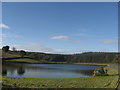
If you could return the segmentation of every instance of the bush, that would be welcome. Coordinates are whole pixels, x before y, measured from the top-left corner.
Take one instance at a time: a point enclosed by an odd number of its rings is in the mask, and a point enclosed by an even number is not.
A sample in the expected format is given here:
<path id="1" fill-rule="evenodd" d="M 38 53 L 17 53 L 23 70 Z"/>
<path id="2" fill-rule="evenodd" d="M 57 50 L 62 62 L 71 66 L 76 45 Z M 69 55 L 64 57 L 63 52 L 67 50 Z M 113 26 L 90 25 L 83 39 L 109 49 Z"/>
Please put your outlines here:
<path id="1" fill-rule="evenodd" d="M 110 76 L 119 75 L 118 72 L 118 71 L 119 70 L 108 67 L 101 67 L 95 70 L 94 71 L 94 76 Z"/>
<path id="2" fill-rule="evenodd" d="M 101 67 L 97 69 L 94 71 L 94 76 L 108 76 L 108 70 L 103 67 Z"/>

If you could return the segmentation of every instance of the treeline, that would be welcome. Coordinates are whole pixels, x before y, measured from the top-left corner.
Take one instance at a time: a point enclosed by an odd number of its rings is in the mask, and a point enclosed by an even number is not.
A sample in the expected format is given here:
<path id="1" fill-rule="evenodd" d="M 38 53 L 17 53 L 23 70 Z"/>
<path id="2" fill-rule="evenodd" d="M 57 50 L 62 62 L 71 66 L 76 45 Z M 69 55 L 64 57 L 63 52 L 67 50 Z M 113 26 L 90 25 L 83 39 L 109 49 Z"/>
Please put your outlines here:
<path id="1" fill-rule="evenodd" d="M 6 51 L 5 47 L 4 46 L 3 50 L 8 52 L 15 55 L 16 53 L 16 55 L 20 55 L 22 58 L 26 57 L 37 60 L 43 62 L 60 62 L 75 63 L 113 63 L 118 62 L 118 53 L 106 52 L 88 52 L 77 54 L 72 54 L 68 55 L 62 54 L 51 54 L 36 52 L 28 52 L 21 50 L 22 51 L 15 50 L 15 47 L 13 51 L 8 50 L 8 46 Z"/>
<path id="2" fill-rule="evenodd" d="M 57 54 L 48 54 L 44 53 L 32 52 L 27 52 L 26 51 L 25 56 L 30 58 L 33 59 L 43 62 L 60 62 L 75 63 L 80 63 L 78 62 L 85 63 L 112 63 L 117 62 L 118 54 L 116 53 L 102 52 L 89 52 L 78 54 L 67 55 Z M 20 51 L 14 51 L 16 52 L 11 51 L 11 53 L 15 54 L 19 53 L 17 54 L 20 54 Z"/>

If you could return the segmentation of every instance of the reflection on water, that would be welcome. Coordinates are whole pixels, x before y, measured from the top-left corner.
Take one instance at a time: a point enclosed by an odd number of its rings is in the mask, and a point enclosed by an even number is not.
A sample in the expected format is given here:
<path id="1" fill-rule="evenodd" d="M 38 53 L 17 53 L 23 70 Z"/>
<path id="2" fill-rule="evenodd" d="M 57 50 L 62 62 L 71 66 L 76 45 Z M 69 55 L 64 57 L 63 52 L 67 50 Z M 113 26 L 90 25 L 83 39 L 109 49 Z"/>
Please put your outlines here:
<path id="1" fill-rule="evenodd" d="M 12 64 L 6 65 L 7 64 L 3 65 L 2 70 L 3 68 L 2 73 L 3 76 L 18 77 L 24 77 L 39 78 L 73 78 L 88 77 L 93 75 L 93 70 L 99 67 L 100 66 L 94 65 L 83 65 L 67 64 Z"/>
<path id="2" fill-rule="evenodd" d="M 3 69 L 2 74 L 4 76 L 8 75 L 7 74 L 7 70 L 5 69 Z"/>
<path id="3" fill-rule="evenodd" d="M 25 69 L 22 67 L 20 67 L 20 69 L 19 67 L 17 71 L 18 75 L 22 76 L 20 75 L 23 75 L 25 73 Z"/>

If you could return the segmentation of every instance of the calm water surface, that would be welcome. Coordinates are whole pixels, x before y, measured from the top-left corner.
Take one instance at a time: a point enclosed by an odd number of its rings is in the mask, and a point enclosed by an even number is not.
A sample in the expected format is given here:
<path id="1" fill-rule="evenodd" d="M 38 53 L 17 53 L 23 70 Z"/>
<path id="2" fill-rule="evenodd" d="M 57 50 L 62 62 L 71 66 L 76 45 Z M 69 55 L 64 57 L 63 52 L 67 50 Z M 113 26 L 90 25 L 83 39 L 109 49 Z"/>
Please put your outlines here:
<path id="1" fill-rule="evenodd" d="M 17 77 L 22 77 L 37 78 L 76 78 L 85 77 L 89 77 L 93 75 L 93 70 L 101 66 L 93 65 L 82 65 L 76 64 L 78 65 L 74 64 L 6 64 L 8 65 L 3 65 L 2 69 L 3 69 L 2 75 L 4 76 Z"/>

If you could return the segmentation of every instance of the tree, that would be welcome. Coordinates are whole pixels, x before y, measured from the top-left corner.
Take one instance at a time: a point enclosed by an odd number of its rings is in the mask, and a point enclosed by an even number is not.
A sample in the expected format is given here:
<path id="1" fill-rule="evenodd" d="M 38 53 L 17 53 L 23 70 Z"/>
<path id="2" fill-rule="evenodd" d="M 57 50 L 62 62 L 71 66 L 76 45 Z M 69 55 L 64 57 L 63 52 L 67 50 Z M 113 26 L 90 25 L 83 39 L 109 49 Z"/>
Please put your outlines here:
<path id="1" fill-rule="evenodd" d="M 26 54 L 26 52 L 22 50 L 20 52 L 20 56 L 23 58 Z"/>
<path id="2" fill-rule="evenodd" d="M 5 52 L 8 52 L 9 50 L 9 46 L 5 46 L 1 49 Z"/>
<path id="3" fill-rule="evenodd" d="M 114 62 L 120 64 L 120 54 L 117 54 L 114 60 Z"/>
<path id="4" fill-rule="evenodd" d="M 38 59 L 39 54 L 38 56 L 37 53 L 32 53 L 28 56 L 33 59 Z"/>
<path id="5" fill-rule="evenodd" d="M 11 48 L 13 49 L 11 50 L 16 51 L 16 48 L 14 47 Z"/>

